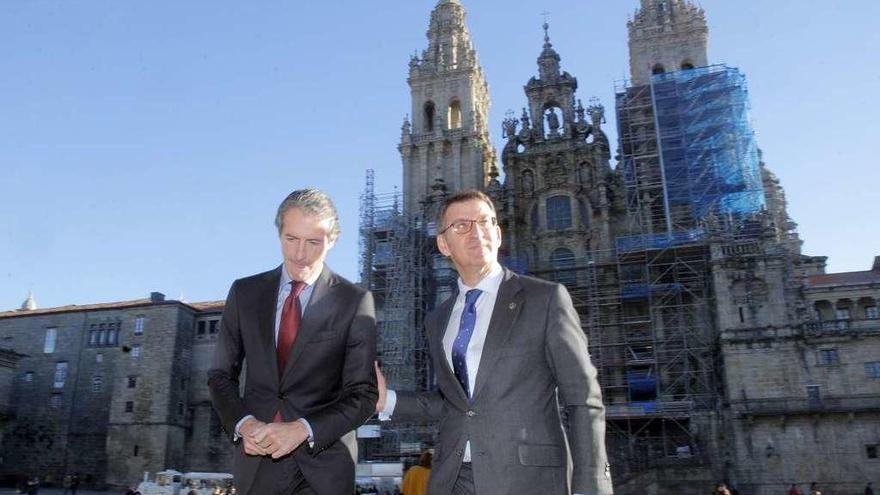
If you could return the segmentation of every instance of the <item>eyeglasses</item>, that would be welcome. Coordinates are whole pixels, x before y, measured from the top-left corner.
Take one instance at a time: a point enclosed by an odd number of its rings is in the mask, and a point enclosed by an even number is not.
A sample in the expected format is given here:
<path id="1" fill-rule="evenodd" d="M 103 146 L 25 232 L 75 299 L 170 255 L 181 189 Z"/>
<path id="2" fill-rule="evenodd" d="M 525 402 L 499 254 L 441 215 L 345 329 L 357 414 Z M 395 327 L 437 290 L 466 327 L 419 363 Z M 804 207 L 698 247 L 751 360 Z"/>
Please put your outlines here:
<path id="1" fill-rule="evenodd" d="M 439 234 L 443 234 L 451 229 L 455 234 L 463 235 L 470 232 L 475 224 L 479 224 L 483 230 L 487 230 L 491 227 L 497 226 L 497 217 L 486 217 L 479 219 L 459 219 L 455 220 L 450 224 L 439 232 Z"/>

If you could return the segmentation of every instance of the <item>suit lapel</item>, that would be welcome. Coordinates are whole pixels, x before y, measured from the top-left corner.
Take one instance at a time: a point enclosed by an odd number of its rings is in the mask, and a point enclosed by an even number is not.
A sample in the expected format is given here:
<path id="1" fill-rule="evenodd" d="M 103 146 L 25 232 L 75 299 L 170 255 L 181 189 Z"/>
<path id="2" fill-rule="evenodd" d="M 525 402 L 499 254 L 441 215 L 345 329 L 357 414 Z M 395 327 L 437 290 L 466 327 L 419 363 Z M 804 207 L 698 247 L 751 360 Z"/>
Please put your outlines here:
<path id="1" fill-rule="evenodd" d="M 438 317 L 434 320 L 438 323 L 435 328 L 429 329 L 430 333 L 429 337 L 433 340 L 433 348 L 437 350 L 439 359 L 439 369 L 438 386 L 442 382 L 447 384 L 455 390 L 454 394 L 465 406 L 469 401 L 464 391 L 456 378 L 447 358 L 443 342 L 445 334 L 448 328 L 452 311 L 459 293 L 457 288 L 453 293 L 437 310 Z"/>
<path id="2" fill-rule="evenodd" d="M 491 376 L 501 348 L 510 335 L 510 330 L 521 310 L 524 299 L 521 284 L 517 275 L 504 268 L 504 279 L 499 287 L 499 292 L 496 299 L 487 334 L 476 378 L 472 400 L 476 399 Z"/>
<path id="3" fill-rule="evenodd" d="M 282 377 L 282 383 L 296 362 L 305 350 L 307 343 L 316 332 L 320 331 L 320 323 L 325 320 L 327 314 L 333 310 L 332 297 L 330 297 L 335 280 L 335 275 L 325 264 L 315 284 L 311 297 L 301 319 L 296 338 L 287 358 L 284 373 Z"/>
<path id="4" fill-rule="evenodd" d="M 263 282 L 262 286 L 257 297 L 259 329 L 260 340 L 272 371 L 272 377 L 279 377 L 275 337 L 275 327 L 276 309 L 282 266 L 270 272 Z"/>

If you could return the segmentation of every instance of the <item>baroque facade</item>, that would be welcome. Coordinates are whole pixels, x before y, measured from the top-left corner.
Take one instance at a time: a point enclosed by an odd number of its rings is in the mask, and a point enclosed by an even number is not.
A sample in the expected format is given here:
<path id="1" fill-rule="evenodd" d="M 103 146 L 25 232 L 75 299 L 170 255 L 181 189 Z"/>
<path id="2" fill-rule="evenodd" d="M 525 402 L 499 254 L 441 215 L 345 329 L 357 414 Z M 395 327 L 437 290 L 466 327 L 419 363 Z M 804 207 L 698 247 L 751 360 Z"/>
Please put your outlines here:
<path id="1" fill-rule="evenodd" d="M 875 463 L 880 392 L 875 370 L 880 341 L 875 271 L 825 275 L 825 258 L 804 255 L 794 221 L 788 215 L 783 187 L 762 159 L 748 116 L 748 92 L 744 74 L 737 69 L 708 62 L 708 24 L 703 9 L 687 0 L 643 0 L 628 24 L 631 79 L 617 91 L 615 105 L 619 138 L 616 168 L 610 165 L 610 144 L 603 130 L 605 106 L 593 98 L 586 105 L 576 96 L 577 78 L 564 71 L 546 29 L 537 73 L 524 87 L 527 104 L 518 118 L 510 112 L 503 122 L 502 177 L 490 173 L 483 188 L 495 200 L 504 237 L 502 256 L 507 267 L 566 284 L 590 339 L 590 351 L 600 373 L 608 419 L 607 441 L 619 493 L 697 493 L 710 490 L 715 481 L 724 479 L 744 493 L 776 493 L 794 483 L 818 482 L 837 492 L 868 482 Z M 404 203 L 431 205 L 456 188 L 437 180 L 433 189 L 404 187 Z M 815 303 L 816 280 L 826 280 L 828 290 L 839 291 L 852 277 L 863 281 L 858 297 Z M 416 276 L 437 295 L 453 280 L 433 260 L 419 268 Z M 420 244 L 430 260 L 433 231 L 419 226 L 434 219 L 429 212 L 410 209 L 409 233 L 426 238 Z M 823 443 L 848 425 L 856 432 L 835 442 L 837 462 L 822 452 Z M 849 337 L 836 337 L 840 343 L 818 348 L 817 331 L 839 333 L 845 328 Z M 787 345 L 800 354 L 768 363 L 769 349 Z M 804 443 L 804 427 L 785 429 L 786 421 L 809 423 L 815 444 Z M 795 378 L 778 379 L 780 363 L 804 370 Z M 387 264 L 411 257 L 414 252 L 398 245 Z M 829 365 L 810 371 L 819 359 L 849 362 L 847 367 Z M 415 165 L 401 149 L 405 177 Z M 858 338 L 858 352 L 845 350 L 847 338 Z M 415 286 L 401 298 L 414 301 L 420 294 Z M 453 171 L 461 167 L 453 156 L 443 166 Z M 457 2 L 440 1 L 435 11 Z M 770 400 L 776 409 L 758 405 Z M 767 422 L 783 430 L 767 429 Z"/>

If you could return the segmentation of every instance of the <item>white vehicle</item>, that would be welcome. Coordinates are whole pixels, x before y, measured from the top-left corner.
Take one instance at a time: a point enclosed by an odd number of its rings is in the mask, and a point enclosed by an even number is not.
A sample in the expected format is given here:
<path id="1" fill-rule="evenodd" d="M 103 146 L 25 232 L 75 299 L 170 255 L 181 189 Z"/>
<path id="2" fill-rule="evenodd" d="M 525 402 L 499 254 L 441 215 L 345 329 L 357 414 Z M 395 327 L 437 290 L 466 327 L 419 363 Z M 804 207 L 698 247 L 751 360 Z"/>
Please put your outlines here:
<path id="1" fill-rule="evenodd" d="M 149 481 L 147 472 L 145 475 L 145 480 L 139 484 L 137 490 L 143 495 L 230 495 L 236 493 L 233 484 L 233 476 L 229 473 L 195 472 L 181 473 L 174 470 L 157 471 L 155 481 Z"/>
<path id="2" fill-rule="evenodd" d="M 138 485 L 137 490 L 143 495 L 177 495 L 182 482 L 183 473 L 173 470 L 165 470 L 156 473 L 154 482 L 149 480 L 149 473 L 144 472 L 144 480 Z"/>

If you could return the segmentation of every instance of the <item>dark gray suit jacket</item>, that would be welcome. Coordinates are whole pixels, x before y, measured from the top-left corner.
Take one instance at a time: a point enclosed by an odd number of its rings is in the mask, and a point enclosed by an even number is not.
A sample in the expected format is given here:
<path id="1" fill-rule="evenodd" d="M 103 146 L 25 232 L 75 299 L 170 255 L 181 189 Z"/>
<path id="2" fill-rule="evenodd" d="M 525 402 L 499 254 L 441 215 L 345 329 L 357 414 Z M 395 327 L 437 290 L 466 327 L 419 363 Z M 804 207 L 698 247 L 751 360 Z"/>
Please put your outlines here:
<path id="1" fill-rule="evenodd" d="M 588 495 L 609 495 L 612 489 L 604 442 L 605 425 L 604 412 L 596 371 L 589 358 L 586 339 L 565 286 L 530 277 L 517 275 L 505 269 L 489 327 L 471 401 L 467 398 L 446 359 L 442 341 L 455 299 L 455 294 L 428 316 L 425 323 L 438 390 L 420 393 L 399 393 L 392 419 L 396 421 L 440 420 L 429 488 L 430 495 L 450 494 L 461 464 L 466 441 L 470 441 L 475 487 L 479 495 L 532 494 L 559 495 L 571 492 Z M 557 404 L 563 405 L 567 418 L 567 428 L 563 428 Z M 573 469 L 570 481 L 568 474 L 569 461 Z"/>
<path id="2" fill-rule="evenodd" d="M 315 447 L 303 444 L 291 454 L 312 488 L 320 495 L 336 495 L 351 492 L 354 481 L 354 463 L 348 449 L 338 439 L 357 427 L 373 414 L 378 395 L 373 367 L 376 351 L 376 324 L 372 297 L 369 292 L 336 275 L 325 266 L 315 285 L 281 378 L 277 366 L 274 327 L 277 298 L 282 268 L 234 281 L 224 309 L 213 365 L 208 380 L 213 403 L 227 432 L 232 433 L 238 421 L 250 413 L 263 422 L 271 422 L 275 412 L 280 410 L 286 422 L 305 417 L 313 429 Z M 239 493 L 247 494 L 254 481 L 261 457 L 245 455 L 239 442 L 234 457 L 234 474 Z M 245 359 L 247 366 L 243 398 L 240 393 L 239 378 Z"/>

